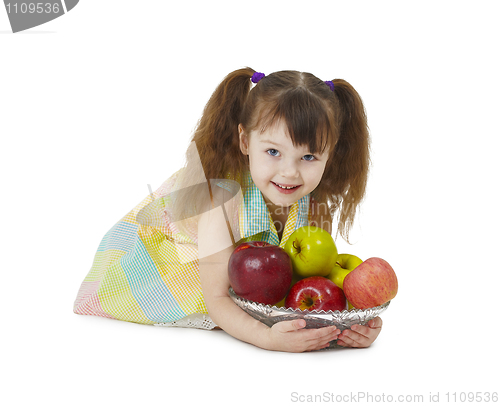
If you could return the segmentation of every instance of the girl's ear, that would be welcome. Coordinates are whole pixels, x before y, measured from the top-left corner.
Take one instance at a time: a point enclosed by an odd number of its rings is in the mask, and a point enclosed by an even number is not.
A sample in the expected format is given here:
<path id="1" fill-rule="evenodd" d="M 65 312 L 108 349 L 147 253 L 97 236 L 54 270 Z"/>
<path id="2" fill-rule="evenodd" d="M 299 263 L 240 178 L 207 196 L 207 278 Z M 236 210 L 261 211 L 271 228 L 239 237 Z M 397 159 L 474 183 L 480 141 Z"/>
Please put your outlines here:
<path id="1" fill-rule="evenodd" d="M 248 151 L 249 145 L 248 136 L 247 136 L 243 127 L 240 123 L 238 126 L 239 137 L 240 143 L 240 148 L 241 152 L 245 155 L 249 155 Z"/>

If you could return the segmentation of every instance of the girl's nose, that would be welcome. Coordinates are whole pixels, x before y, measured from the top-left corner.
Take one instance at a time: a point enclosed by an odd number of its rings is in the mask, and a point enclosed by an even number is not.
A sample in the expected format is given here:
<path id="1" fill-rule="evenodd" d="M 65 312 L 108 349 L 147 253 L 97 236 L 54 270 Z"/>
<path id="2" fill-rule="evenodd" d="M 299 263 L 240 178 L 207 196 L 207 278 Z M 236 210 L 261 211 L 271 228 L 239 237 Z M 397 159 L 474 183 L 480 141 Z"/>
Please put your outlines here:
<path id="1" fill-rule="evenodd" d="M 280 170 L 282 176 L 286 179 L 292 179 L 297 177 L 298 175 L 298 167 L 296 163 L 292 161 L 288 160 L 283 160 L 282 163 Z"/>

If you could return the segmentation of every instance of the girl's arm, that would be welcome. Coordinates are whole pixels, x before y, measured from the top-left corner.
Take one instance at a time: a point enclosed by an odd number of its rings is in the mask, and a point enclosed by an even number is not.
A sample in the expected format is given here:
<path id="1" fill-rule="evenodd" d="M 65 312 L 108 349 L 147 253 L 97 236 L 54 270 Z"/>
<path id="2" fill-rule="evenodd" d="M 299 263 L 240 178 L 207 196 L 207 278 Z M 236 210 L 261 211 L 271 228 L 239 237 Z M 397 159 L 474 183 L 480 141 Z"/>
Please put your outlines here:
<path id="1" fill-rule="evenodd" d="M 335 326 L 316 329 L 302 329 L 306 326 L 304 320 L 283 321 L 276 324 L 271 328 L 250 316 L 237 306 L 229 296 L 228 290 L 230 286 L 227 269 L 229 258 L 234 249 L 229 234 L 224 216 L 220 206 L 202 215 L 199 221 L 199 233 L 198 238 L 200 257 L 200 271 L 201 283 L 205 302 L 210 316 L 217 325 L 229 334 L 238 339 L 247 342 L 264 349 L 281 351 L 298 352 L 316 350 L 327 347 L 330 341 L 335 340 L 340 332 Z"/>

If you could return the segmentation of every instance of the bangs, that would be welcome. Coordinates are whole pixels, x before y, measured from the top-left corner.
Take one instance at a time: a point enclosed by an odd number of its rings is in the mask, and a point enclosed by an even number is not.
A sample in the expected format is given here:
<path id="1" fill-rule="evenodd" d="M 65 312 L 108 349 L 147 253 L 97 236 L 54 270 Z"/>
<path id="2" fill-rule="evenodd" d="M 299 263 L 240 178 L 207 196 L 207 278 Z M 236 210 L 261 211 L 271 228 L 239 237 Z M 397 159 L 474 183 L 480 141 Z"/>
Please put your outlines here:
<path id="1" fill-rule="evenodd" d="M 262 107 L 261 113 L 255 128 L 260 128 L 261 133 L 281 122 L 285 124 L 288 133 L 294 146 L 302 146 L 306 145 L 312 154 L 322 153 L 329 147 L 332 151 L 337 139 L 335 125 L 335 121 L 332 117 L 333 113 L 324 102 L 310 94 L 306 89 L 300 87 L 284 93 L 278 97 L 278 99 Z"/>

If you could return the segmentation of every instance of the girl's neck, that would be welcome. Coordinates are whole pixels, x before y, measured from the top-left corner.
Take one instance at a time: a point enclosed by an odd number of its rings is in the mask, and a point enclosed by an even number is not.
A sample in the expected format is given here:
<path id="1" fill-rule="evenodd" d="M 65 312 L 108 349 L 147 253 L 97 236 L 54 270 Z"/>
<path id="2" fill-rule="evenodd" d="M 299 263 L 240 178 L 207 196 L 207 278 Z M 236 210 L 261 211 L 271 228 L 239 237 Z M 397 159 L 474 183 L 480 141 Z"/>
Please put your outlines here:
<path id="1" fill-rule="evenodd" d="M 268 200 L 265 196 L 264 200 L 269 211 L 274 220 L 275 216 L 276 217 L 282 218 L 283 216 L 287 217 L 289 212 L 290 207 L 287 207 L 276 205 Z"/>

